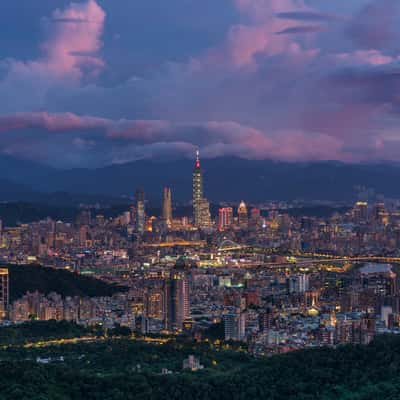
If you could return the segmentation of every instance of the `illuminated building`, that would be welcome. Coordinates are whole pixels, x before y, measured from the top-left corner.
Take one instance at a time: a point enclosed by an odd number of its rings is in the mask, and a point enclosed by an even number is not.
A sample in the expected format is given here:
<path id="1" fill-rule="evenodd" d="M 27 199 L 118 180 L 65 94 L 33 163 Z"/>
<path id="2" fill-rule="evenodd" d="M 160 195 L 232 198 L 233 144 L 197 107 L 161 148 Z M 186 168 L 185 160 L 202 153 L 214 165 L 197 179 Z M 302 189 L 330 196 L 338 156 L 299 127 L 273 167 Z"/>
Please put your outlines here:
<path id="1" fill-rule="evenodd" d="M 170 278 L 165 281 L 164 290 L 164 296 L 165 300 L 164 309 L 164 318 L 165 328 L 170 331 L 182 331 L 184 321 L 190 317 L 189 284 L 186 273 L 182 268 L 174 268 L 171 272 Z"/>
<path id="2" fill-rule="evenodd" d="M 259 208 L 255 208 L 255 207 L 251 209 L 250 214 L 250 225 L 254 227 L 261 226 L 262 224 L 261 212 Z"/>
<path id="3" fill-rule="evenodd" d="M 160 321 L 163 317 L 163 308 L 164 294 L 162 288 L 151 288 L 146 292 L 145 313 L 147 318 L 159 319 Z"/>
<path id="4" fill-rule="evenodd" d="M 80 227 L 79 232 L 79 240 L 80 246 L 85 247 L 87 246 L 88 234 L 88 227 L 85 225 L 84 225 Z"/>
<path id="5" fill-rule="evenodd" d="M 194 216 L 195 223 L 198 227 L 200 218 L 199 216 L 198 205 L 199 201 L 203 198 L 203 190 L 202 173 L 201 169 L 199 156 L 199 152 L 197 150 L 196 157 L 195 168 L 193 174 L 193 179 L 192 196 Z"/>
<path id="6" fill-rule="evenodd" d="M 368 263 L 359 270 L 361 283 L 364 288 L 373 290 L 375 294 L 384 296 L 395 295 L 397 286 L 396 283 L 396 274 L 392 270 L 392 266 L 389 264 L 380 264 Z"/>
<path id="7" fill-rule="evenodd" d="M 356 203 L 353 210 L 353 217 L 356 222 L 367 222 L 368 216 L 368 204 L 369 203 L 360 201 Z"/>
<path id="8" fill-rule="evenodd" d="M 224 328 L 225 340 L 229 340 L 240 341 L 245 338 L 246 318 L 246 313 L 241 312 L 240 308 L 237 308 L 224 315 Z"/>
<path id="9" fill-rule="evenodd" d="M 145 227 L 145 197 L 144 190 L 139 188 L 136 192 L 136 228 L 137 232 L 142 233 L 140 234 L 144 233 Z"/>
<path id="10" fill-rule="evenodd" d="M 163 204 L 162 215 L 168 226 L 169 227 L 171 226 L 172 222 L 172 201 L 171 190 L 169 187 L 165 187 L 163 191 Z"/>
<path id="11" fill-rule="evenodd" d="M 208 201 L 203 196 L 203 181 L 201 168 L 199 156 L 199 152 L 197 150 L 196 157 L 195 168 L 193 172 L 193 179 L 192 194 L 193 208 L 194 222 L 196 227 L 202 228 L 206 228 L 211 226 L 211 218 Z"/>
<path id="12" fill-rule="evenodd" d="M 239 206 L 238 209 L 238 222 L 240 227 L 244 228 L 248 227 L 248 215 L 247 208 L 246 204 L 242 201 Z"/>
<path id="13" fill-rule="evenodd" d="M 287 281 L 288 287 L 288 291 L 290 294 L 295 293 L 305 293 L 309 288 L 309 279 L 308 275 L 304 274 L 299 274 L 297 275 L 292 275 L 288 277 Z"/>
<path id="14" fill-rule="evenodd" d="M 198 201 L 197 205 L 198 209 L 199 221 L 198 227 L 203 228 L 207 228 L 211 226 L 212 224 L 211 219 L 210 208 L 208 200 L 204 198 L 203 198 Z"/>
<path id="15" fill-rule="evenodd" d="M 384 203 L 376 203 L 373 210 L 373 215 L 375 222 L 381 225 L 388 225 L 389 221 L 389 215 L 386 210 L 385 207 Z"/>
<path id="16" fill-rule="evenodd" d="M 193 355 L 189 355 L 187 359 L 184 359 L 183 364 L 183 370 L 188 369 L 192 371 L 196 371 L 204 368 L 204 366 L 200 364 L 200 360 Z"/>
<path id="17" fill-rule="evenodd" d="M 230 227 L 232 225 L 233 217 L 233 211 L 231 207 L 226 207 L 224 208 L 220 208 L 219 210 L 218 225 L 218 229 L 221 231 L 225 230 L 225 229 Z"/>
<path id="18" fill-rule="evenodd" d="M 0 271 L 0 319 L 4 319 L 6 317 L 9 301 L 9 278 L 8 269 L 5 268 L 1 268 Z"/>

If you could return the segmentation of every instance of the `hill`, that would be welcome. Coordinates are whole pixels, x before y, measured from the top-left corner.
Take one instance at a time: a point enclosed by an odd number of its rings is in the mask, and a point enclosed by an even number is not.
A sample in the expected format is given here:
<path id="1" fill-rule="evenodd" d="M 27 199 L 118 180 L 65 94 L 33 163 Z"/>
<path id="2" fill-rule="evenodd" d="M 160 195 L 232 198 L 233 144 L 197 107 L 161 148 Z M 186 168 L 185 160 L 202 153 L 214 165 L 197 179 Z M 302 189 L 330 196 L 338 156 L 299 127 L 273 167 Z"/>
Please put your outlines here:
<path id="1" fill-rule="evenodd" d="M 400 198 L 400 187 L 392 183 L 400 180 L 400 165 L 391 163 L 373 164 L 349 164 L 338 162 L 322 162 L 294 163 L 264 160 L 249 160 L 231 157 L 202 160 L 206 196 L 212 201 L 217 202 L 223 200 L 236 202 L 242 200 L 251 201 L 303 199 L 308 200 L 355 200 L 358 187 L 374 188 L 377 193 L 396 198 Z M 160 201 L 163 186 L 171 186 L 174 200 L 185 201 L 190 200 L 193 161 L 185 159 L 177 160 L 144 160 L 92 169 L 87 168 L 64 170 L 49 167 L 8 157 L 5 162 L 0 155 L 0 166 L 4 164 L 8 167 L 0 170 L 0 179 L 5 179 L 22 186 L 13 190 L 18 192 L 30 190 L 34 193 L 28 194 L 26 200 L 45 198 L 46 193 L 69 193 L 72 199 L 78 196 L 84 199 L 83 193 L 89 199 L 105 197 L 117 198 L 121 196 L 132 196 L 137 187 L 144 187 L 148 200 Z M 62 201 L 63 196 L 51 195 L 50 201 Z"/>
<path id="2" fill-rule="evenodd" d="M 108 284 L 102 281 L 93 278 L 75 274 L 65 270 L 59 270 L 51 268 L 46 268 L 36 265 L 7 265 L 9 272 L 10 302 L 24 296 L 28 291 L 32 292 L 37 291 L 44 294 L 48 294 L 51 292 L 56 292 L 64 297 L 69 296 L 95 297 L 106 296 L 111 296 L 116 293 L 127 290 L 127 288 Z"/>
<path id="3" fill-rule="evenodd" d="M 33 399 L 108 400 L 126 399 L 145 400 L 262 400 L 338 400 L 398 399 L 400 395 L 400 336 L 382 336 L 367 346 L 342 346 L 336 349 L 323 348 L 299 351 L 269 358 L 255 359 L 245 353 L 217 348 L 209 344 L 178 341 L 156 344 L 135 340 L 108 340 L 100 339 L 94 342 L 77 344 L 26 348 L 18 346 L 0 350 L 0 393 L 3 400 L 29 398 Z M 205 369 L 194 373 L 182 371 L 182 362 L 190 354 L 198 356 Z M 46 364 L 34 362 L 37 357 L 53 359 Z M 170 374 L 161 374 L 162 367 L 171 370 Z"/>

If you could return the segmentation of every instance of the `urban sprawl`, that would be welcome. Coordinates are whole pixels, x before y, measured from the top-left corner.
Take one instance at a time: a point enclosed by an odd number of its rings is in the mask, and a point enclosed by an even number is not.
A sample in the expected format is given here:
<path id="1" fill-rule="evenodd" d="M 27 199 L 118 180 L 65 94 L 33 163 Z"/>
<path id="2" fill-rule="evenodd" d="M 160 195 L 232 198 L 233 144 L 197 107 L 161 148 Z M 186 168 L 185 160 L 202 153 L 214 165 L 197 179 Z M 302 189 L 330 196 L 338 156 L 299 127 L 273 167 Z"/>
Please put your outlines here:
<path id="1" fill-rule="evenodd" d="M 396 202 L 375 202 L 359 201 L 347 209 L 325 217 L 293 216 L 272 203 L 267 207 L 249 206 L 243 201 L 234 207 L 228 204 L 222 204 L 215 219 L 210 212 L 210 205 L 203 192 L 203 176 L 198 153 L 193 173 L 192 203 L 193 211 L 191 216 L 175 217 L 170 187 L 164 188 L 161 216 L 146 215 L 145 191 L 138 189 L 132 206 L 116 218 L 107 218 L 89 208 L 83 208 L 74 224 L 49 219 L 13 227 L 0 227 L 0 258 L 3 264 L 36 264 L 88 276 L 129 288 L 110 297 L 64 297 L 57 293 L 28 292 L 23 297 L 11 302 L 9 298 L 9 275 L 7 267 L 0 269 L 0 316 L 4 325 L 32 320 L 66 320 L 89 326 L 100 325 L 109 329 L 119 324 L 141 334 L 184 335 L 205 341 L 205 333 L 214 326 L 220 326 L 224 341 L 244 342 L 248 351 L 256 355 L 286 352 L 306 347 L 331 346 L 346 343 L 369 343 L 375 335 L 388 332 L 399 333 L 400 313 L 399 270 L 400 260 L 400 211 Z"/>

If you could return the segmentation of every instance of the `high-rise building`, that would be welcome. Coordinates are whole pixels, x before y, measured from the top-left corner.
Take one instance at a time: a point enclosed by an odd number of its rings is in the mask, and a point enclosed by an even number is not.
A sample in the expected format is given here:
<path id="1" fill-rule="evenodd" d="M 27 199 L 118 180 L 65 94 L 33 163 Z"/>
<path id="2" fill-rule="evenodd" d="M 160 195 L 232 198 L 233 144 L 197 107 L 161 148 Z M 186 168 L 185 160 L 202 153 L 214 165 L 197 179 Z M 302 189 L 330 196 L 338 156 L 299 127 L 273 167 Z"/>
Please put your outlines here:
<path id="1" fill-rule="evenodd" d="M 389 222 L 389 215 L 385 208 L 385 204 L 383 203 L 377 203 L 374 205 L 373 212 L 373 217 L 375 222 L 386 226 Z"/>
<path id="2" fill-rule="evenodd" d="M 196 153 L 196 158 L 195 167 L 193 173 L 193 177 L 192 196 L 193 206 L 194 222 L 196 227 L 202 228 L 206 228 L 211 226 L 211 217 L 209 208 L 209 204 L 207 200 L 203 195 L 203 181 L 201 168 L 199 154 L 199 150 Z"/>
<path id="3" fill-rule="evenodd" d="M 355 204 L 353 211 L 353 216 L 354 220 L 358 223 L 363 222 L 367 222 L 368 218 L 368 204 L 369 203 L 360 201 Z"/>
<path id="4" fill-rule="evenodd" d="M 224 315 L 224 328 L 225 340 L 229 340 L 240 341 L 245 338 L 246 320 L 246 313 L 242 312 L 239 307 L 230 311 L 230 312 Z"/>
<path id="5" fill-rule="evenodd" d="M 262 223 L 261 212 L 259 208 L 255 208 L 255 207 L 251 209 L 250 214 L 250 225 L 254 227 L 257 227 L 262 225 Z"/>
<path id="6" fill-rule="evenodd" d="M 161 287 L 152 287 L 147 290 L 145 298 L 145 314 L 147 318 L 157 319 L 162 320 L 163 316 L 163 311 L 164 293 Z"/>
<path id="7" fill-rule="evenodd" d="M 242 200 L 238 208 L 238 221 L 239 225 L 241 228 L 245 228 L 248 227 L 248 213 L 246 204 Z"/>
<path id="8" fill-rule="evenodd" d="M 210 206 L 208 200 L 205 198 L 201 198 L 198 202 L 198 208 L 199 220 L 198 227 L 203 228 L 207 228 L 211 227 L 212 223 L 211 221 Z"/>
<path id="9" fill-rule="evenodd" d="M 222 231 L 228 228 L 232 225 L 233 217 L 233 209 L 230 207 L 219 208 L 218 226 L 218 230 Z"/>
<path id="10" fill-rule="evenodd" d="M 145 228 L 145 194 L 143 189 L 138 189 L 136 192 L 136 231 L 142 234 L 144 232 Z"/>
<path id="11" fill-rule="evenodd" d="M 309 276 L 305 274 L 299 274 L 295 275 L 291 275 L 287 278 L 288 290 L 290 294 L 294 293 L 298 294 L 301 293 L 305 293 L 309 288 Z"/>
<path id="12" fill-rule="evenodd" d="M 4 319 L 6 316 L 9 303 L 9 278 L 8 269 L 6 268 L 1 268 L 0 271 L 0 319 Z"/>
<path id="13" fill-rule="evenodd" d="M 183 268 L 174 268 L 171 272 L 170 278 L 165 281 L 164 290 L 164 296 L 165 302 L 164 307 L 164 318 L 165 328 L 170 331 L 181 331 L 185 320 L 190 318 L 190 309 L 189 286 L 187 275 Z"/>
<path id="14" fill-rule="evenodd" d="M 199 151 L 196 152 L 196 157 L 195 168 L 193 174 L 193 195 L 192 197 L 193 201 L 194 206 L 196 204 L 195 203 L 203 197 L 203 189 L 202 174 L 199 155 Z"/>
<path id="15" fill-rule="evenodd" d="M 171 190 L 169 187 L 165 187 L 163 191 L 163 205 L 162 214 L 163 218 L 166 222 L 168 227 L 170 227 L 172 223 L 172 201 Z"/>

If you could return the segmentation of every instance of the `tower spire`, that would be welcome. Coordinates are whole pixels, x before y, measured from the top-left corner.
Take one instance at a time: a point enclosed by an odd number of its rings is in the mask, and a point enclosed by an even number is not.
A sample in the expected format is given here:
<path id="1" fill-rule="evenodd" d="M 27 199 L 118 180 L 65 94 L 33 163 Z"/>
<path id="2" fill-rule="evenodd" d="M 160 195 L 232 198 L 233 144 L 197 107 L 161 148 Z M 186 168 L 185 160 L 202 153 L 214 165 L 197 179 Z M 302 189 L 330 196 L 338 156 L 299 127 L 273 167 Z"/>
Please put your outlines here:
<path id="1" fill-rule="evenodd" d="M 196 153 L 196 165 L 195 163 L 196 168 L 200 168 L 200 160 L 199 151 L 197 148 Z"/>

